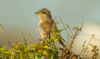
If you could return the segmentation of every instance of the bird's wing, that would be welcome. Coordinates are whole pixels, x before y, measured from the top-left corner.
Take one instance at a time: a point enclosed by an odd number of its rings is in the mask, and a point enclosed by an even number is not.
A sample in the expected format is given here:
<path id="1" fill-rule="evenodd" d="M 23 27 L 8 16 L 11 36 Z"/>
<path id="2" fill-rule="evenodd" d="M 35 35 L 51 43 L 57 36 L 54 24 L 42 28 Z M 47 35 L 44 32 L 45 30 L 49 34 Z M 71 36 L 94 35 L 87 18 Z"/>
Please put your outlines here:
<path id="1" fill-rule="evenodd" d="M 51 24 L 48 22 L 44 22 L 40 24 L 40 26 L 44 32 L 49 33 L 50 33 L 51 29 Z"/>
<path id="2" fill-rule="evenodd" d="M 43 23 L 41 23 L 40 26 L 42 31 L 46 33 L 44 34 L 51 34 L 51 37 L 57 37 L 55 36 L 59 37 L 57 39 L 61 45 L 63 45 L 65 48 L 66 46 L 63 41 L 65 40 L 59 35 L 61 34 L 58 34 L 58 30 L 56 24 L 54 23 L 50 24 L 52 23 L 45 22 Z M 57 38 L 53 39 L 56 40 L 56 39 Z"/>

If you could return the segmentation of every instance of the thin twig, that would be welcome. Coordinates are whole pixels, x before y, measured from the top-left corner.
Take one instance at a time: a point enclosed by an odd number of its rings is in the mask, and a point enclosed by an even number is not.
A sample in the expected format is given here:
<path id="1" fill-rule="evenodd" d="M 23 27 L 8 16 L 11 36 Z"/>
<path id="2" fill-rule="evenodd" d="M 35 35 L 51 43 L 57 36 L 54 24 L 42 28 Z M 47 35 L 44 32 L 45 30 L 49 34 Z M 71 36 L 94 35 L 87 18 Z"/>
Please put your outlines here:
<path id="1" fill-rule="evenodd" d="M 9 40 L 8 39 L 8 44 L 11 49 L 12 47 L 12 46 Z"/>
<path id="2" fill-rule="evenodd" d="M 67 33 L 68 33 L 67 28 L 64 23 L 62 18 L 60 17 L 61 22 L 62 24 L 68 37 L 68 43 L 69 41 L 69 35 Z"/>
<path id="3" fill-rule="evenodd" d="M 21 34 L 24 40 L 24 42 L 27 46 L 27 41 L 25 37 L 24 36 L 23 31 L 21 31 Z"/>

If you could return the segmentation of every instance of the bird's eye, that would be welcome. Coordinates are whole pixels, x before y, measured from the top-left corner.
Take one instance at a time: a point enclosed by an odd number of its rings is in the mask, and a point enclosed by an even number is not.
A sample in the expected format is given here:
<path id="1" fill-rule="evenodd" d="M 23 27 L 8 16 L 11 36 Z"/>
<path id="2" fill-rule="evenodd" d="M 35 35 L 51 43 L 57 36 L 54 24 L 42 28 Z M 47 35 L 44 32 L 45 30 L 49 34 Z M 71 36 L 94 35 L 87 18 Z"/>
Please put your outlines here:
<path id="1" fill-rule="evenodd" d="M 41 12 L 44 14 L 45 14 L 45 12 Z"/>

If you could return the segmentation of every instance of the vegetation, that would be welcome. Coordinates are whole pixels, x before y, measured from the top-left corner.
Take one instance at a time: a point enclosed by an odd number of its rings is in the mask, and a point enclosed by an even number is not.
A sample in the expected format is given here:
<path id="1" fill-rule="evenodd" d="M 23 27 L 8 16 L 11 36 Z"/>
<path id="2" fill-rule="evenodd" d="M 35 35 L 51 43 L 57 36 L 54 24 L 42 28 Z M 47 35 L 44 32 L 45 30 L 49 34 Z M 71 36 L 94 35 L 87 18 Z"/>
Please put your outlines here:
<path id="1" fill-rule="evenodd" d="M 98 47 L 92 44 L 90 44 L 90 43 L 92 39 L 90 41 L 86 46 L 85 41 L 84 44 L 82 46 L 83 48 L 80 54 L 78 55 L 77 55 L 73 52 L 72 51 L 74 41 L 81 31 L 82 29 L 83 24 L 82 26 L 76 26 L 71 28 L 69 25 L 65 25 L 61 19 L 61 23 L 62 23 L 64 27 L 65 28 L 59 31 L 58 32 L 59 35 L 61 32 L 61 31 L 65 30 L 68 35 L 67 34 L 68 39 L 67 39 L 68 41 L 63 43 L 67 44 L 66 45 L 66 47 L 57 46 L 57 39 L 56 41 L 52 40 L 57 38 L 59 37 L 55 37 L 51 39 L 47 40 L 40 40 L 37 44 L 33 44 L 35 43 L 29 45 L 27 42 L 28 41 L 24 38 L 25 43 L 24 44 L 16 43 L 12 46 L 11 46 L 9 41 L 8 43 L 11 48 L 12 49 L 8 49 L 3 47 L 0 48 L 0 59 L 86 59 L 83 55 L 85 54 L 88 49 L 88 45 L 89 46 L 93 47 L 91 51 L 93 54 L 91 57 L 91 59 L 96 59 L 99 53 L 97 52 L 99 51 Z M 22 35 L 24 35 L 23 32 L 22 33 L 21 31 Z M 93 34 L 92 37 L 94 36 Z M 89 59 L 88 57 L 87 59 Z"/>

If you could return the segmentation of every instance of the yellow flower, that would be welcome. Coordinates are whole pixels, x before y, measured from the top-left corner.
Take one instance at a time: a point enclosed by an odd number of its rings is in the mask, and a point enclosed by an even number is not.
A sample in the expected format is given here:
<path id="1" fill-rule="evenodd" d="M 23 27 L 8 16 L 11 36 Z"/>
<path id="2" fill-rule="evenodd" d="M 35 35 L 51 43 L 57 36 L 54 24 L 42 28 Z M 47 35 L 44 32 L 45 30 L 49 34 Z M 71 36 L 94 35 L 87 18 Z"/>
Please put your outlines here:
<path id="1" fill-rule="evenodd" d="M 48 52 L 45 50 L 44 49 L 43 54 L 44 56 L 48 56 Z"/>
<path id="2" fill-rule="evenodd" d="M 45 49 L 49 48 L 46 44 L 44 47 Z"/>

